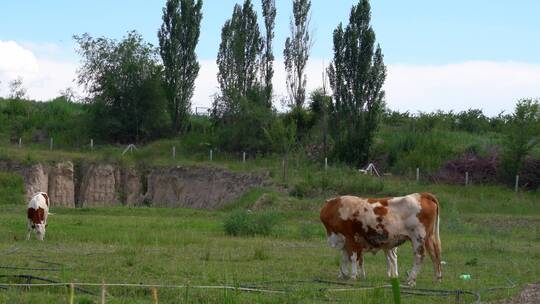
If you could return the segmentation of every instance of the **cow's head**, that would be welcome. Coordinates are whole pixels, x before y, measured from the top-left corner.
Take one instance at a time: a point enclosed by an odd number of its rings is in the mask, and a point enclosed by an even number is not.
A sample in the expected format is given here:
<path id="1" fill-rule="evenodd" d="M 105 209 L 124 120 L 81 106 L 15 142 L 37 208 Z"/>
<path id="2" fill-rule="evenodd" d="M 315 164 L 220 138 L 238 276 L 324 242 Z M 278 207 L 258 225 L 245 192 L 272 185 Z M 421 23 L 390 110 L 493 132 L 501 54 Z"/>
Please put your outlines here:
<path id="1" fill-rule="evenodd" d="M 35 228 L 36 234 L 37 239 L 43 241 L 45 235 L 46 229 L 46 225 L 43 223 L 38 223 L 40 224 L 35 224 Z"/>

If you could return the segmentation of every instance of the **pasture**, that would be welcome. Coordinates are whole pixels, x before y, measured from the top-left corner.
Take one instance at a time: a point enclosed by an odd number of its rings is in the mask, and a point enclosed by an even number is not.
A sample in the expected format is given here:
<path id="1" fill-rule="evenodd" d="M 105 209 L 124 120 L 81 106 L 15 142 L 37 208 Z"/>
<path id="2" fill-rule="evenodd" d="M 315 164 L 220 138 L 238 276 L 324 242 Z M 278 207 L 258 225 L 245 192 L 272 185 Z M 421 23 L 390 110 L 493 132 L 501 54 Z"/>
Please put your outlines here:
<path id="1" fill-rule="evenodd" d="M 132 208 L 65 209 L 53 208 L 45 241 L 25 241 L 25 207 L 4 202 L 0 205 L 0 272 L 0 283 L 23 283 L 27 280 L 11 276 L 25 274 L 61 282 L 184 285 L 188 288 L 158 288 L 160 303 L 392 303 L 392 293 L 388 288 L 360 289 L 366 287 L 387 285 L 386 264 L 383 253 L 365 255 L 367 279 L 354 282 L 337 280 L 339 256 L 337 252 L 326 245 L 323 228 L 318 219 L 318 210 L 324 198 L 297 199 L 270 189 L 254 189 L 226 210 L 212 211 L 180 209 Z M 537 282 L 540 276 L 540 200 L 538 193 L 514 193 L 501 187 L 487 186 L 464 187 L 407 183 L 397 179 L 385 181 L 386 194 L 429 190 L 437 195 L 442 205 L 441 221 L 442 257 L 445 262 L 443 284 L 432 283 L 433 271 L 429 256 L 425 259 L 416 289 L 464 290 L 478 292 L 483 302 L 507 298 L 520 292 L 524 284 Z M 268 236 L 229 236 L 224 231 L 224 222 L 235 208 L 252 208 L 254 214 L 265 213 L 277 223 Z M 0 288 L 0 303 L 68 303 L 68 289 L 64 287 Z M 107 303 L 151 303 L 151 289 L 135 287 L 108 287 Z M 402 303 L 456 303 L 456 296 L 414 296 L 403 293 Z M 404 285 L 406 272 L 412 265 L 411 244 L 406 242 L 398 251 L 400 280 Z M 76 289 L 75 303 L 100 303 L 100 286 L 80 286 L 94 295 Z M 198 289 L 200 285 L 243 287 L 285 292 L 281 293 L 246 292 L 223 289 Z M 269 197 L 264 204 L 252 205 L 264 192 Z M 474 296 L 461 295 L 463 303 L 474 302 Z M 462 274 L 471 274 L 471 280 L 465 282 L 458 277 Z"/>

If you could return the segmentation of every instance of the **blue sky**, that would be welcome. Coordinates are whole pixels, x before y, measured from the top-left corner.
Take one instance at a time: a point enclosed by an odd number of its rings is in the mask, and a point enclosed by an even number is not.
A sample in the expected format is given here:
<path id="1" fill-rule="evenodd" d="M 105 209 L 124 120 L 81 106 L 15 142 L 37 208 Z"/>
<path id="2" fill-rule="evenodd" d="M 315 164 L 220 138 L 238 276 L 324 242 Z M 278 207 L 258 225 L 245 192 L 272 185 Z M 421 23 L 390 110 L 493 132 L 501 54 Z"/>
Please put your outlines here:
<path id="1" fill-rule="evenodd" d="M 372 1 L 373 23 L 379 42 L 382 46 L 388 63 L 438 64 L 474 60 L 507 60 L 538 63 L 540 59 L 540 16 L 540 1 L 534 0 L 505 1 L 489 0 L 430 1 L 426 0 L 400 1 Z M 54 43 L 67 48 L 72 48 L 72 35 L 87 32 L 93 35 L 120 38 L 126 31 L 134 29 L 142 33 L 147 40 L 157 44 L 156 33 L 161 21 L 161 10 L 164 1 L 134 0 L 108 0 L 78 1 L 74 0 L 22 1 L 2 0 L 0 7 L 0 39 L 39 43 Z M 350 7 L 358 1 L 344 0 L 314 0 L 312 6 L 312 24 L 315 30 L 315 43 L 312 56 L 330 58 L 332 49 L 331 40 L 332 31 L 338 23 L 347 19 Z M 235 0 L 205 0 L 204 5 L 204 16 L 198 53 L 201 59 L 215 59 L 220 37 L 220 29 L 226 19 L 230 17 Z M 275 52 L 280 58 L 284 41 L 288 33 L 288 22 L 291 11 L 291 0 L 277 0 L 278 11 L 275 47 Z M 259 9 L 259 0 L 253 3 Z"/>
<path id="2" fill-rule="evenodd" d="M 505 1 L 499 0 L 465 0 L 443 1 L 414 0 L 408 1 L 372 0 L 372 23 L 384 52 L 387 65 L 401 68 L 411 66 L 423 74 L 431 72 L 420 68 L 439 67 L 484 62 L 502 65 L 515 64 L 534 68 L 533 76 L 540 62 L 540 1 L 534 0 Z M 23 48 L 32 52 L 38 63 L 42 60 L 65 64 L 77 64 L 78 58 L 74 50 L 72 35 L 87 32 L 94 36 L 120 38 L 128 31 L 134 29 L 141 33 L 147 41 L 157 44 L 156 33 L 161 23 L 161 11 L 165 1 L 147 0 L 96 0 L 92 1 L 60 0 L 41 1 L 37 0 L 1 0 L 0 5 L 0 41 L 13 41 Z M 346 22 L 352 5 L 359 1 L 349 0 L 312 0 L 312 25 L 315 35 L 315 41 L 312 51 L 313 71 L 321 70 L 323 59 L 326 64 L 332 57 L 332 32 L 339 22 Z M 220 32 L 224 21 L 230 17 L 235 0 L 204 0 L 203 17 L 200 41 L 197 51 L 200 61 L 214 61 L 220 40 Z M 291 0 L 276 0 L 278 10 L 274 50 L 277 60 L 281 61 L 283 45 L 288 33 L 288 24 L 292 8 Z M 399 87 L 411 86 L 404 82 L 410 76 L 389 74 L 388 90 L 394 90 L 396 79 L 400 79 Z M 523 96 L 538 96 L 534 90 L 526 89 Z M 389 91 L 389 95 L 402 99 L 407 95 Z M 516 94 L 504 107 L 508 108 L 520 94 Z M 253 0 L 254 6 L 260 11 L 260 0 Z M 497 66 L 497 71 L 506 71 L 507 66 Z M 515 74 L 529 73 L 516 70 L 512 67 Z M 402 100 L 401 104 L 415 102 Z M 425 110 L 421 105 L 415 110 Z M 316 79 L 319 75 L 313 75 L 310 79 Z"/>

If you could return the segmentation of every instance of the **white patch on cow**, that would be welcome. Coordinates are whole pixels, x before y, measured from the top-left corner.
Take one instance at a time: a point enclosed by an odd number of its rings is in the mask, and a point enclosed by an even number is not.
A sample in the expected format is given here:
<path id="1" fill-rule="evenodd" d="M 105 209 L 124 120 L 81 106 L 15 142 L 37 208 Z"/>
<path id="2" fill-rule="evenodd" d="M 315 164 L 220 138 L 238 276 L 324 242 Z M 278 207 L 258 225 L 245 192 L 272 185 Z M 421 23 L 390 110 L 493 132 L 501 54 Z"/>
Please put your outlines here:
<path id="1" fill-rule="evenodd" d="M 376 206 L 383 206 L 379 203 L 371 204 L 366 200 L 358 197 L 350 196 L 341 196 L 341 206 L 339 210 L 340 218 L 343 220 L 354 220 L 358 221 L 362 223 L 362 227 L 366 232 L 369 227 L 382 233 L 382 229 L 378 229 L 377 226 L 378 222 L 376 221 L 377 217 L 373 210 Z"/>
<path id="2" fill-rule="evenodd" d="M 331 233 L 330 236 L 328 236 L 327 240 L 330 247 L 338 249 L 343 249 L 343 248 L 345 244 L 345 239 L 346 239 L 344 235 L 340 233 Z"/>
<path id="3" fill-rule="evenodd" d="M 391 239 L 400 239 L 403 234 L 407 235 L 411 239 L 419 237 L 425 237 L 425 229 L 416 215 L 421 212 L 420 195 L 416 193 L 402 197 L 397 197 L 389 200 L 387 208 L 389 209 L 387 216 L 385 218 L 384 224 L 388 232 Z"/>

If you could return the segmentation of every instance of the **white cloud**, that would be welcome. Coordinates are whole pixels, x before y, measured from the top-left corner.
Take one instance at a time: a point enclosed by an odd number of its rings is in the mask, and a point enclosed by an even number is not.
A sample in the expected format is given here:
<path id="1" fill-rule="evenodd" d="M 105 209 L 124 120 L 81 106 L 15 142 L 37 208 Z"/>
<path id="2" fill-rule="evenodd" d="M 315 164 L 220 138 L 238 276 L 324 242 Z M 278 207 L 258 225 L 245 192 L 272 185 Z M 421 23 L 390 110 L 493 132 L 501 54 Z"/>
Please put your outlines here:
<path id="1" fill-rule="evenodd" d="M 24 87 L 28 90 L 28 94 L 30 98 L 38 100 L 47 100 L 58 96 L 59 91 L 69 87 L 77 88 L 73 81 L 77 67 L 76 63 L 68 61 L 48 59 L 36 56 L 32 50 L 13 41 L 0 41 L 0 82 L 1 80 L 0 95 L 4 96 L 8 94 L 7 84 L 15 78 L 22 77 Z M 48 44 L 49 52 L 54 50 L 54 44 Z"/>
<path id="2" fill-rule="evenodd" d="M 535 98 L 540 97 L 540 64 L 531 64 L 512 62 L 471 61 L 462 63 L 443 65 L 404 65 L 398 64 L 388 66 L 388 75 L 385 87 L 387 94 L 387 105 L 394 110 L 416 112 L 420 111 L 449 110 L 459 111 L 471 108 L 479 108 L 489 115 L 496 115 L 501 111 L 512 112 L 517 99 L 530 97 Z M 12 41 L 0 41 L 0 96 L 7 95 L 7 85 L 9 81 L 21 76 L 31 98 L 42 100 L 50 99 L 58 95 L 59 91 L 69 87 L 77 87 L 73 81 L 77 66 L 71 53 L 64 48 L 49 44 L 22 44 Z M 193 100 L 193 106 L 211 107 L 213 94 L 219 91 L 216 77 L 218 69 L 215 60 L 202 60 Z M 322 86 L 322 73 L 329 60 L 311 59 L 307 66 L 307 92 Z M 283 61 L 279 59 L 275 62 L 274 88 L 275 106 L 281 108 L 281 100 L 287 96 Z M 66 52 L 64 58 L 70 59 L 62 59 L 61 52 Z M 44 55 L 54 53 L 55 57 Z"/>
<path id="3" fill-rule="evenodd" d="M 408 110 L 412 112 L 421 111 L 430 112 L 438 109 L 460 111 L 475 108 L 482 109 L 486 115 L 497 115 L 500 111 L 512 112 L 515 104 L 520 98 L 540 98 L 540 65 L 509 62 L 472 61 L 463 63 L 434 66 L 406 65 L 393 65 L 388 67 L 388 76 L 385 88 L 387 93 L 387 102 L 390 109 L 403 111 Z"/>
<path id="4" fill-rule="evenodd" d="M 496 115 L 501 111 L 512 112 L 516 101 L 522 98 L 540 98 L 540 65 L 510 62 L 486 62 L 478 61 L 436 66 L 416 65 L 388 65 L 388 76 L 385 85 L 387 105 L 390 109 L 415 113 L 419 111 L 429 112 L 441 109 L 445 111 L 460 111 L 472 108 L 480 108 L 488 115 Z M 211 102 L 210 96 L 219 90 L 216 78 L 217 68 L 215 61 L 202 61 L 200 74 L 196 82 L 197 87 L 195 93 L 193 103 L 199 106 L 209 106 Z M 323 67 L 329 64 L 320 59 L 310 60 L 307 66 L 307 92 L 322 86 L 322 75 Z M 285 72 L 283 62 L 278 60 L 275 64 L 274 86 L 275 102 L 276 107 L 280 107 L 280 100 L 287 95 L 285 83 Z"/>

